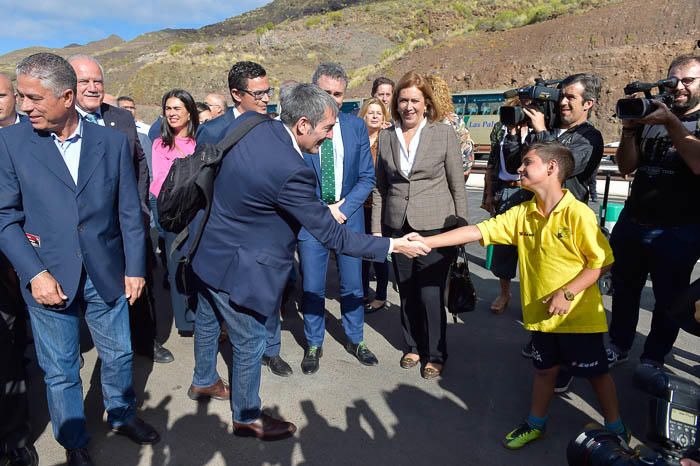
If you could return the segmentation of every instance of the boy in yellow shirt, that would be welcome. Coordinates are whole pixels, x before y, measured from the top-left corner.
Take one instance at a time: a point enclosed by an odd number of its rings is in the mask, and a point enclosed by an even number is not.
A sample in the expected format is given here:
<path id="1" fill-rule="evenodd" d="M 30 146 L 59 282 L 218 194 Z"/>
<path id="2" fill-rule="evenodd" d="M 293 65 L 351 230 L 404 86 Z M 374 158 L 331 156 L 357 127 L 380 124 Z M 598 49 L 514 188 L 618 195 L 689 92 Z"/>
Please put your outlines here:
<path id="1" fill-rule="evenodd" d="M 571 374 L 590 379 L 603 413 L 606 428 L 628 441 L 630 436 L 620 418 L 615 385 L 609 373 L 603 338 L 607 325 L 601 295 L 596 284 L 603 271 L 612 265 L 613 258 L 610 246 L 598 227 L 595 215 L 586 205 L 578 201 L 560 185 L 573 173 L 574 161 L 569 149 L 557 142 L 532 144 L 523 158 L 519 170 L 522 187 L 535 193 L 534 198 L 486 221 L 425 238 L 413 233 L 411 238 L 422 241 L 431 248 L 459 245 L 479 240 L 484 244 L 505 244 L 518 246 L 519 267 L 521 279 L 520 286 L 524 326 L 533 333 L 533 362 L 536 368 L 530 412 L 526 420 L 505 436 L 503 443 L 506 448 L 517 449 L 538 438 L 544 433 L 549 403 L 553 397 L 555 384 L 560 365 L 565 365 Z"/>

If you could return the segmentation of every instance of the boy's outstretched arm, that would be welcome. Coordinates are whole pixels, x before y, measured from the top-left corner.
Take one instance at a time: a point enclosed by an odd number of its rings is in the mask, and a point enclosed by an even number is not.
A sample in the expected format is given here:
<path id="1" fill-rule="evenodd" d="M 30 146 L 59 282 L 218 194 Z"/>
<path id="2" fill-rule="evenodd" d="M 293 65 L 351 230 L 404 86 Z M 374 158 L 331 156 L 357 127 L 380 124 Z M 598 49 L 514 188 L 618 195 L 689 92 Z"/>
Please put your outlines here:
<path id="1" fill-rule="evenodd" d="M 441 247 L 462 245 L 463 244 L 481 240 L 482 239 L 482 235 L 479 229 L 474 225 L 470 225 L 451 230 L 447 232 L 432 236 L 424 237 L 415 232 L 408 235 L 408 239 L 414 241 L 420 241 L 430 248 L 437 248 Z"/>
<path id="2" fill-rule="evenodd" d="M 575 278 L 565 285 L 543 300 L 544 303 L 549 303 L 549 307 L 548 312 L 553 315 L 562 315 L 569 312 L 572 302 L 566 299 L 565 294 L 565 290 L 572 293 L 574 296 L 591 286 L 597 283 L 597 281 L 604 272 L 608 270 L 611 266 L 606 266 L 602 268 L 594 269 L 584 268 Z"/>

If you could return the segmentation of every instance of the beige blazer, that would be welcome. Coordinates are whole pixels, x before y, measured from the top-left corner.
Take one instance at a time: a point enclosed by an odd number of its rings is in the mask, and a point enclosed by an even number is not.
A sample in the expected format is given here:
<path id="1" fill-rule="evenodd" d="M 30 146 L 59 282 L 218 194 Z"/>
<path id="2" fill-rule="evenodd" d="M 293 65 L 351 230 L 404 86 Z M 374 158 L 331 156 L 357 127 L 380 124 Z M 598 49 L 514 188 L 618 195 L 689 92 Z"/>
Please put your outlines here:
<path id="1" fill-rule="evenodd" d="M 453 128 L 449 125 L 438 122 L 426 123 L 422 131 L 413 166 L 407 177 L 400 169 L 400 147 L 397 135 L 393 128 L 382 131 L 380 135 L 375 188 L 373 192 L 372 219 L 371 225 L 373 233 L 379 233 L 386 227 L 396 230 L 401 229 L 406 220 L 414 230 L 431 230 L 467 224 L 467 205 L 460 146 Z"/>

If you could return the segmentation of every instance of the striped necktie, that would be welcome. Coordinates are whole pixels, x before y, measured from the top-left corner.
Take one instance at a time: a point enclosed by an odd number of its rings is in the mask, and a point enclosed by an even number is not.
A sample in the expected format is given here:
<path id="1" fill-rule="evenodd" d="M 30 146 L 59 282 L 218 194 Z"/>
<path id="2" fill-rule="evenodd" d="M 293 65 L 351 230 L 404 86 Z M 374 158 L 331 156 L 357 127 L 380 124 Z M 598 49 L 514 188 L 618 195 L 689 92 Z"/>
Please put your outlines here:
<path id="1" fill-rule="evenodd" d="M 333 141 L 330 138 L 323 141 L 320 149 L 321 173 L 321 199 L 328 204 L 332 204 L 335 203 L 335 180 Z"/>

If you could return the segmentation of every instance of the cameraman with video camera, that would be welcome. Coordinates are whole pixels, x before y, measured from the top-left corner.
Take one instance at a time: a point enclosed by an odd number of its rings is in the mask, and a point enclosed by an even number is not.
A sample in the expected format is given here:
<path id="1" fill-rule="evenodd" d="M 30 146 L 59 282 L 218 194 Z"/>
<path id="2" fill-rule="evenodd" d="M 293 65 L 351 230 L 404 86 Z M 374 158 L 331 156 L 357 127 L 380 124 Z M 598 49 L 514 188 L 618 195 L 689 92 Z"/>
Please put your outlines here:
<path id="1" fill-rule="evenodd" d="M 700 255 L 700 124 L 700 55 L 683 55 L 674 59 L 669 67 L 667 80 L 662 81 L 672 101 L 670 108 L 657 100 L 650 101 L 654 107 L 652 113 L 641 119 L 624 119 L 620 144 L 616 156 L 619 172 L 625 175 L 636 171 L 630 195 L 611 235 L 611 244 L 616 261 L 612 269 L 612 282 L 614 289 L 611 323 L 609 333 L 611 344 L 608 350 L 608 361 L 611 366 L 626 360 L 634 339 L 639 315 L 640 295 L 650 272 L 655 300 L 651 327 L 641 357 L 641 362 L 663 367 L 665 355 L 671 351 L 679 331 L 679 325 L 667 316 L 673 302 L 688 286 L 692 271 Z"/>
<path id="2" fill-rule="evenodd" d="M 545 113 L 534 103 L 523 107 L 523 112 L 528 118 L 532 130 L 526 140 L 526 144 L 554 141 L 560 142 L 572 152 L 575 163 L 573 174 L 563 185 L 579 200 L 585 203 L 589 200 L 588 181 L 598 166 L 603 154 L 603 139 L 601 133 L 588 121 L 593 107 L 598 100 L 601 86 L 599 78 L 590 73 L 578 73 L 565 78 L 559 85 L 560 93 L 554 118 L 547 122 Z M 521 150 L 514 150 L 512 144 L 509 148 L 506 162 L 509 170 L 515 172 L 520 163 Z"/>

